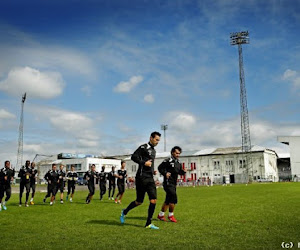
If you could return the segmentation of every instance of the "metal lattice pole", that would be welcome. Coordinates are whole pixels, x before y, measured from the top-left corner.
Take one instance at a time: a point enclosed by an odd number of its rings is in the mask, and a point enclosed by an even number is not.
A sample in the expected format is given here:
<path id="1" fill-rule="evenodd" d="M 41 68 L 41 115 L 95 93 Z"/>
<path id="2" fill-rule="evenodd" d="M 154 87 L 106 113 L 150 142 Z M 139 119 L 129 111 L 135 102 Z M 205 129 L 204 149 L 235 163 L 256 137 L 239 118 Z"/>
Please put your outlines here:
<path id="1" fill-rule="evenodd" d="M 244 70 L 243 59 L 242 48 L 242 44 L 249 44 L 249 31 L 241 31 L 243 32 L 238 32 L 230 34 L 231 45 L 238 45 L 239 61 L 239 67 L 240 89 L 240 105 L 241 125 L 242 147 L 242 152 L 245 153 L 246 174 L 247 182 L 249 181 L 249 176 L 254 174 L 249 171 L 253 171 L 252 167 L 251 146 L 251 142 L 249 122 L 249 118 L 247 104 L 247 98 L 245 82 Z"/>
<path id="2" fill-rule="evenodd" d="M 22 97 L 21 110 L 20 121 L 19 130 L 18 147 L 17 160 L 16 169 L 19 170 L 21 168 L 23 160 L 23 126 L 24 116 L 23 118 L 24 105 L 26 98 L 26 92 Z"/>

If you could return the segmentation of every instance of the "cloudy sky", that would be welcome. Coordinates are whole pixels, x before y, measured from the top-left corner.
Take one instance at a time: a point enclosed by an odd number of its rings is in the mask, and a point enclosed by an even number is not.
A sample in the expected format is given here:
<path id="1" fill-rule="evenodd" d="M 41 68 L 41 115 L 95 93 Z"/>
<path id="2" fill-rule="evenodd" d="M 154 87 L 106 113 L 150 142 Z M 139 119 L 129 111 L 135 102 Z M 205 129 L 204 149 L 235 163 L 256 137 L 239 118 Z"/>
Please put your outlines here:
<path id="1" fill-rule="evenodd" d="M 177 143 L 185 150 L 237 146 L 241 145 L 240 126 L 238 55 L 237 47 L 230 46 L 229 36 L 231 32 L 248 30 L 250 34 L 250 45 L 243 46 L 245 73 L 252 144 L 274 149 L 278 152 L 288 152 L 289 148 L 277 142 L 277 135 L 300 135 L 300 39 L 300 1 L 261 0 L 190 0 L 84 0 L 60 1 L 56 0 L 34 1 L 3 0 L 0 5 L 0 162 L 9 159 L 16 163 L 18 132 L 22 93 L 27 92 L 24 113 L 24 159 L 31 159 L 37 154 L 56 154 L 62 152 L 114 155 L 132 152 L 138 145 L 147 141 L 150 133 L 155 130 L 160 131 L 160 124 L 168 124 L 167 137 L 167 151 Z M 159 152 L 163 152 L 163 142 L 157 148 Z"/>

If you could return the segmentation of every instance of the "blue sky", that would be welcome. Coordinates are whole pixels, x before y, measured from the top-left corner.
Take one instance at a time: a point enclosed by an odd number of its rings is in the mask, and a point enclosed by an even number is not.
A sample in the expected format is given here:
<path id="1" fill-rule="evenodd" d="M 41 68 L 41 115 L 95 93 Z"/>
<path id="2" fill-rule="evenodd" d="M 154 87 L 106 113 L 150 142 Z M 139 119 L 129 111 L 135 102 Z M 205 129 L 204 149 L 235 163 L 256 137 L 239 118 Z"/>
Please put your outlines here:
<path id="1" fill-rule="evenodd" d="M 32 159 L 35 154 L 55 154 L 63 152 L 111 155 L 130 153 L 140 144 L 148 140 L 150 132 L 160 129 L 160 124 L 168 124 L 167 137 L 167 151 L 176 144 L 186 150 L 219 147 L 239 146 L 241 142 L 240 134 L 238 56 L 237 47 L 230 46 L 229 37 L 231 32 L 248 30 L 250 34 L 250 45 L 243 46 L 245 73 L 252 144 L 274 149 L 279 153 L 289 151 L 288 147 L 277 142 L 277 135 L 300 135 L 299 99 L 300 95 L 300 34 L 300 1 L 253 0 L 249 1 L 230 0 L 226 1 L 186 1 L 125 0 L 97 1 L 30 1 L 0 1 L 0 161 L 9 160 L 16 162 L 17 144 L 21 97 L 24 92 L 28 95 L 25 105 L 24 122 L 24 158 Z M 157 148 L 159 152 L 163 151 L 163 142 Z"/>

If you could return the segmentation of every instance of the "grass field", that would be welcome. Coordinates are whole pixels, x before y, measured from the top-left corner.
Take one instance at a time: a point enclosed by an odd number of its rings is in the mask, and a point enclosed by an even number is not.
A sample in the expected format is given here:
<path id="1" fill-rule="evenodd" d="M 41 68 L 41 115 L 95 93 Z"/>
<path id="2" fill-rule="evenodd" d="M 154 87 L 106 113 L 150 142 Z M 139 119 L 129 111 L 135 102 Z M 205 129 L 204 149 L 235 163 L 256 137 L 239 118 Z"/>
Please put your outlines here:
<path id="1" fill-rule="evenodd" d="M 178 224 L 154 220 L 154 224 L 160 227 L 160 230 L 149 230 L 144 228 L 148 206 L 148 201 L 128 214 L 124 225 L 120 225 L 119 218 L 121 208 L 125 208 L 135 197 L 135 190 L 126 190 L 122 205 L 116 204 L 105 197 L 105 201 L 99 202 L 99 191 L 95 194 L 95 198 L 88 206 L 84 203 L 87 192 L 82 191 L 75 193 L 74 202 L 61 204 L 57 203 L 51 207 L 47 204 L 42 204 L 43 194 L 38 192 L 35 199 L 36 205 L 28 207 L 18 207 L 18 194 L 14 194 L 8 204 L 8 210 L 0 212 L 0 249 L 157 249 L 281 249 L 281 242 L 292 242 L 297 245 L 300 240 L 300 183 L 274 183 L 270 184 L 261 184 L 203 187 L 186 187 L 178 188 L 179 203 L 176 207 L 175 214 L 178 220 Z M 158 203 L 155 213 L 155 219 L 164 199 L 164 189 L 158 188 Z"/>

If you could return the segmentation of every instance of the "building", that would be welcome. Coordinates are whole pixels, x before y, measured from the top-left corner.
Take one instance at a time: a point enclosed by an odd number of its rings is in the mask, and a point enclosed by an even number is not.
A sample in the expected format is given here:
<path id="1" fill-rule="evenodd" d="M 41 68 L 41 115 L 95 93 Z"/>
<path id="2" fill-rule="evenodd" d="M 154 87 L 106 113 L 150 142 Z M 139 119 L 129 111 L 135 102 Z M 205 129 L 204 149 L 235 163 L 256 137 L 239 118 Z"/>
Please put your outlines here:
<path id="1" fill-rule="evenodd" d="M 290 158 L 291 174 L 293 178 L 299 179 L 300 177 L 300 136 L 279 136 L 276 141 L 289 145 L 290 149 Z"/>
<path id="2" fill-rule="evenodd" d="M 290 158 L 290 154 L 288 153 L 284 154 L 278 154 L 277 165 L 278 171 L 279 181 L 289 181 L 293 180 L 291 171 Z"/>
<path id="3" fill-rule="evenodd" d="M 183 151 L 180 157 L 180 161 L 187 172 L 186 176 L 181 176 L 182 182 L 200 180 L 209 178 L 214 183 L 221 183 L 225 180 L 232 183 L 246 183 L 248 179 L 247 175 L 251 176 L 250 180 L 256 181 L 267 180 L 277 182 L 278 180 L 277 159 L 278 157 L 275 151 L 254 145 L 251 150 L 252 168 L 247 171 L 245 164 L 245 153 L 241 152 L 241 147 L 215 148 L 201 150 L 187 151 Z M 127 172 L 129 177 L 135 177 L 138 168 L 138 165 L 130 159 L 130 156 L 122 158 L 126 163 Z M 164 159 L 170 156 L 170 153 L 165 152 L 163 153 L 157 153 L 155 164 L 155 170 Z M 156 178 L 161 181 L 161 176 L 157 175 Z"/>
<path id="4" fill-rule="evenodd" d="M 39 172 L 39 181 L 42 182 L 45 175 L 47 171 L 51 169 L 53 163 L 58 165 L 62 164 L 66 166 L 66 171 L 70 170 L 72 164 L 75 166 L 75 171 L 77 171 L 80 179 L 82 178 L 85 172 L 89 170 L 92 164 L 95 164 L 97 172 L 101 171 L 101 167 L 105 165 L 105 171 L 109 173 L 114 165 L 118 171 L 121 167 L 121 160 L 117 159 L 113 159 L 101 158 L 93 155 L 73 154 L 66 153 L 62 153 L 51 157 L 47 158 L 41 161 L 36 164 Z"/>

